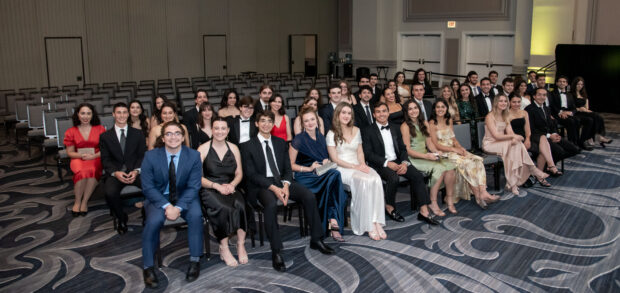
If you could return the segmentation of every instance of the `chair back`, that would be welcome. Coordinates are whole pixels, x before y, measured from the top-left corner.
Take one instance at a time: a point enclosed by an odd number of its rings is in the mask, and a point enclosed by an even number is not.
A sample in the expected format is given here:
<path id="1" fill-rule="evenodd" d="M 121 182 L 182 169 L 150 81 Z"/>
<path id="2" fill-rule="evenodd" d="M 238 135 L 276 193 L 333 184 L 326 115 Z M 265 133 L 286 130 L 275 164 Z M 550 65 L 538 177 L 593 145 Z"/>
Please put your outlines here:
<path id="1" fill-rule="evenodd" d="M 15 108 L 16 120 L 17 120 L 21 122 L 26 122 L 28 119 L 28 109 L 27 111 L 28 104 L 30 104 L 34 102 L 34 100 L 26 99 L 22 99 L 24 100 L 16 100 L 15 103 Z"/>
<path id="2" fill-rule="evenodd" d="M 65 148 L 64 144 L 64 140 L 65 136 L 67 130 L 73 127 L 73 121 L 71 117 L 60 117 L 55 119 L 56 130 L 57 136 L 57 145 L 58 149 L 63 149 Z"/>
<path id="3" fill-rule="evenodd" d="M 107 130 L 111 129 L 114 125 L 114 117 L 110 114 L 100 115 L 100 121 L 101 125 L 103 125 L 106 130 Z"/>
<path id="4" fill-rule="evenodd" d="M 485 123 L 483 122 L 477 122 L 477 136 L 478 146 L 481 147 L 482 147 L 482 141 L 484 137 L 485 133 Z"/>
<path id="5" fill-rule="evenodd" d="M 469 151 L 472 147 L 471 142 L 471 134 L 470 125 L 468 124 L 459 124 L 453 126 L 456 139 L 462 147 Z"/>
<path id="6" fill-rule="evenodd" d="M 48 110 L 48 104 L 28 104 L 27 106 L 27 110 L 28 124 L 29 128 L 35 129 L 39 128 L 39 129 L 44 127 L 43 116 L 43 111 Z"/>
<path id="7" fill-rule="evenodd" d="M 50 138 L 56 138 L 57 136 L 57 131 L 55 123 L 56 118 L 60 118 L 67 117 L 67 113 L 66 108 L 65 110 L 57 111 L 44 111 L 43 113 L 44 133 L 45 137 Z"/>

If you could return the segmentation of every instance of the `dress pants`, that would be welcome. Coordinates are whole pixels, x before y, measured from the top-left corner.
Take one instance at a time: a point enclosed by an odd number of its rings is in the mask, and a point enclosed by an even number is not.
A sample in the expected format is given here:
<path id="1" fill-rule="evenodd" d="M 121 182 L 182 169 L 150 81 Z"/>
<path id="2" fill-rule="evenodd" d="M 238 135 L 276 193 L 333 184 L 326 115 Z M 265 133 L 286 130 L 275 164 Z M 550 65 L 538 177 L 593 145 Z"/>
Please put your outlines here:
<path id="1" fill-rule="evenodd" d="M 126 186 L 132 185 L 142 189 L 140 177 L 138 174 L 136 178 L 132 184 L 125 184 L 121 182 L 115 177 L 110 176 L 106 179 L 104 184 L 105 196 L 106 201 L 114 216 L 122 222 L 126 223 L 128 219 L 127 214 L 123 211 L 123 207 L 122 203 L 123 199 L 120 195 L 121 190 Z"/>
<path id="2" fill-rule="evenodd" d="M 579 133 L 580 127 L 580 123 L 578 119 L 573 116 L 569 116 L 565 119 L 563 119 L 558 117 L 558 123 L 562 125 L 566 130 L 566 135 L 569 141 L 573 143 L 578 145 L 580 144 Z"/>
<path id="3" fill-rule="evenodd" d="M 142 242 L 143 264 L 144 268 L 153 267 L 154 263 L 154 252 L 158 249 L 160 241 L 160 230 L 165 221 L 165 210 L 151 203 L 145 204 L 146 220 L 142 235 Z M 181 210 L 181 217 L 187 222 L 188 230 L 187 228 L 190 257 L 200 257 L 203 252 L 203 222 L 201 205 L 197 196 L 191 203 L 186 210 Z"/>
<path id="4" fill-rule="evenodd" d="M 305 221 L 309 224 L 311 232 L 311 242 L 315 242 L 320 240 L 324 233 L 322 226 L 321 219 L 318 213 L 316 200 L 314 194 L 301 184 L 292 181 L 289 190 L 290 195 L 289 198 L 302 205 L 305 211 Z M 265 225 L 266 234 L 270 242 L 271 249 L 278 252 L 283 246 L 278 227 L 277 220 L 277 206 L 278 198 L 273 192 L 267 189 L 263 189 L 258 192 L 258 199 L 264 209 Z M 283 185 L 274 183 L 274 185 L 281 187 Z"/>
<path id="5" fill-rule="evenodd" d="M 409 166 L 406 173 L 400 176 L 404 177 L 409 181 L 411 200 L 415 202 L 419 206 L 430 204 L 430 198 L 424 180 L 424 175 L 413 166 Z M 386 181 L 385 194 L 385 204 L 394 207 L 396 194 L 399 183 L 399 176 L 397 172 L 387 167 L 383 167 L 377 170 L 376 170 L 382 179 Z"/>
<path id="6" fill-rule="evenodd" d="M 550 146 L 554 162 L 558 162 L 563 159 L 573 156 L 580 153 L 580 149 L 574 144 L 569 141 L 565 138 L 562 138 L 557 144 L 548 139 Z"/>

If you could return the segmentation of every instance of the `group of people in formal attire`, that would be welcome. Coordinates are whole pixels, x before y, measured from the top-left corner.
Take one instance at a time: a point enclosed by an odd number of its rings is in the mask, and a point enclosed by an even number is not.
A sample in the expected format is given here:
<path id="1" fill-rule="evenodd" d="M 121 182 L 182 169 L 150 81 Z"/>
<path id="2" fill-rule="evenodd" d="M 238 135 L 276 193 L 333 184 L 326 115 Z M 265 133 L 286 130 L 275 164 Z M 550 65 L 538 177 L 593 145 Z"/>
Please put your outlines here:
<path id="1" fill-rule="evenodd" d="M 539 82 L 532 90 L 527 83 L 506 78 L 497 86 L 497 72 L 479 81 L 476 72 L 471 71 L 463 85 L 457 79 L 443 87 L 439 97 L 431 100 L 432 88 L 423 69 L 418 69 L 411 84 L 406 84 L 404 73 L 400 72 L 382 89 L 378 87 L 376 74 L 359 77 L 359 92 L 352 93 L 347 82 L 335 83 L 328 88 L 329 103 L 321 105 L 321 92 L 315 88 L 309 89 L 297 117 L 293 120 L 285 112 L 285 99 L 268 85 L 261 86 L 257 101 L 248 96 L 239 97 L 235 90 L 226 90 L 216 113 L 203 89 L 195 94 L 195 107 L 185 112 L 179 122 L 175 103 L 161 96 L 154 98 L 154 115 L 147 117 L 140 101 L 113 105 L 114 127 L 106 131 L 101 125 L 94 107 L 87 103 L 78 105 L 73 116 L 74 127 L 66 132 L 64 141 L 71 162 L 76 200 L 71 212 L 75 217 L 87 214 L 87 203 L 98 181 L 103 177 L 106 201 L 118 223 L 116 229 L 121 236 L 129 230 L 121 190 L 128 185 L 140 186 L 145 200 L 132 203 L 145 211 L 142 247 L 145 286 L 158 287 L 158 279 L 154 269 L 154 256 L 159 244 L 159 232 L 166 219 L 173 220 L 182 217 L 187 222 L 190 262 L 186 279 L 193 282 L 199 275 L 199 261 L 203 251 L 203 217 L 207 218 L 219 243 L 219 257 L 229 266 L 245 265 L 249 260 L 244 244 L 247 232 L 254 222 L 254 209 L 264 212 L 266 232 L 272 252 L 272 263 L 275 270 L 285 271 L 282 238 L 276 217 L 279 204 L 286 206 L 293 202 L 303 206 L 303 215 L 310 228 L 310 248 L 325 254 L 333 254 L 335 250 L 322 241 L 327 234 L 339 243 L 347 240 L 343 237 L 347 205 L 353 234 L 365 235 L 376 241 L 387 239 L 386 216 L 397 222 L 405 221 L 397 207 L 396 194 L 403 177 L 408 185 L 412 209 L 418 209 L 417 219 L 431 225 L 439 224 L 438 217 L 447 216 L 437 202 L 441 189 L 447 212 L 457 214 L 455 203 L 461 199 L 469 200 L 472 194 L 477 204 L 485 209 L 500 198 L 488 192 L 483 158 L 462 147 L 454 133 L 454 124 L 470 123 L 484 116 L 485 132 L 481 147 L 486 152 L 500 156 L 504 163 L 506 190 L 518 195 L 519 188 L 535 182 L 548 188 L 547 176 L 562 176 L 554 163 L 591 147 L 591 140 L 596 139 L 603 145 L 612 141 L 604 137 L 604 125 L 601 116 L 589 110 L 583 78 L 576 78 L 570 92 L 566 92 L 568 78 L 557 78 L 557 89 L 551 93 Z M 236 259 L 229 247 L 230 238 L 236 236 Z M 566 128 L 568 138 L 558 135 L 558 122 Z"/>

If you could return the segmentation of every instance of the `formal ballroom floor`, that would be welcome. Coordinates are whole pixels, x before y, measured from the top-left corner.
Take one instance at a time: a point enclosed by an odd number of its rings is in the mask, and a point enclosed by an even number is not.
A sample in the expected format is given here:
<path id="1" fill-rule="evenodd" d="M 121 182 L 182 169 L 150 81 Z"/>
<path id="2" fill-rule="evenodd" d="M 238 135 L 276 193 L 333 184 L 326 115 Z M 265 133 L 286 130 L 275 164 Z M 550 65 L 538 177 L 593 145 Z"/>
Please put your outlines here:
<path id="1" fill-rule="evenodd" d="M 280 220 L 285 249 L 283 253 L 288 268 L 286 273 L 278 273 L 271 268 L 269 244 L 252 248 L 249 239 L 246 243 L 250 257 L 250 264 L 229 268 L 219 259 L 216 240 L 211 235 L 211 259 L 201 259 L 201 275 L 194 283 L 184 281 L 188 263 L 187 232 L 182 229 L 164 229 L 161 234 L 163 265 L 158 272 L 160 289 L 145 291 L 171 292 L 469 292 L 620 292 L 620 138 L 617 125 L 609 125 L 615 142 L 605 148 L 598 147 L 565 161 L 565 176 L 549 179 L 552 188 L 534 187 L 521 190 L 519 197 L 502 193 L 502 199 L 487 210 L 480 209 L 474 202 L 462 201 L 457 204 L 458 214 L 444 217 L 440 226 L 430 227 L 416 220 L 416 214 L 408 209 L 407 189 L 399 189 L 398 207 L 406 216 L 405 223 L 387 222 L 388 241 L 374 241 L 365 236 L 354 236 L 347 228 L 344 243 L 327 242 L 336 248 L 336 255 L 326 256 L 308 248 L 309 238 L 300 238 L 296 212 L 291 221 L 284 223 Z M 130 207 L 130 231 L 121 237 L 113 230 L 112 219 L 99 189 L 90 203 L 87 217 L 72 218 L 70 211 L 73 199 L 70 175 L 60 184 L 51 155 L 49 172 L 43 172 L 41 153 L 34 149 L 30 159 L 24 146 L 16 147 L 12 137 L 9 143 L 0 128 L 0 257 L 0 292 L 143 292 L 141 252 L 141 218 L 139 210 Z"/>

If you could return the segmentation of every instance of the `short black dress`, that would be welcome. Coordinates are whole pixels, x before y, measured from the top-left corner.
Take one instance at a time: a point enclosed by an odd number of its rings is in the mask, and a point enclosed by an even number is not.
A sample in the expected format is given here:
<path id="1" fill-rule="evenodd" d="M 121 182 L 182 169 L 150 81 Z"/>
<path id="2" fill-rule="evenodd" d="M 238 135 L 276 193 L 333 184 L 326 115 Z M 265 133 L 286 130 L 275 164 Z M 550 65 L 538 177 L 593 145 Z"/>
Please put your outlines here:
<path id="1" fill-rule="evenodd" d="M 510 123 L 514 133 L 523 137 L 526 138 L 525 131 L 524 126 L 525 128 L 525 117 L 521 117 L 523 118 L 517 118 L 513 119 Z M 539 151 L 539 145 L 540 137 L 530 137 L 530 143 L 531 145 L 529 149 L 526 149 L 530 152 L 534 158 L 538 157 Z"/>
<path id="2" fill-rule="evenodd" d="M 223 195 L 215 189 L 209 188 L 203 188 L 201 191 L 201 199 L 206 209 L 206 214 L 212 226 L 215 235 L 218 240 L 228 237 L 239 229 L 246 231 L 247 223 L 245 208 L 245 202 L 242 194 L 237 191 L 229 195 Z M 219 159 L 217 152 L 210 147 L 203 163 L 203 176 L 212 182 L 222 184 L 230 183 L 234 178 L 237 165 L 234 155 L 227 142 L 228 149 L 222 160 Z"/>

